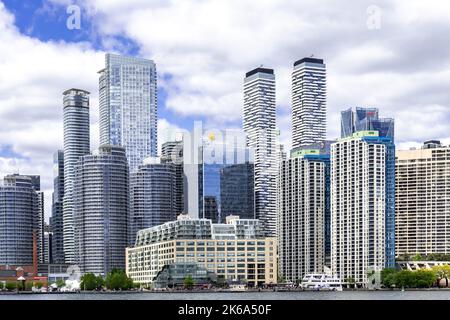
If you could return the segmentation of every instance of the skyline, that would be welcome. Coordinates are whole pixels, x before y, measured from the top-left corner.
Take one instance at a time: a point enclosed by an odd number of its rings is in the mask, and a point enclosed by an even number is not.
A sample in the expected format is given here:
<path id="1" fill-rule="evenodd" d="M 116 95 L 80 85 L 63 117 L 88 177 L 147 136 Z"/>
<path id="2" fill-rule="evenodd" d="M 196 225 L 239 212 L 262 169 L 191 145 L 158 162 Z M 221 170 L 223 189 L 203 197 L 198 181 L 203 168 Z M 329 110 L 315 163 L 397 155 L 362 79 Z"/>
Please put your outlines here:
<path id="1" fill-rule="evenodd" d="M 54 20 L 56 25 L 64 29 L 67 17 L 65 0 L 40 1 L 48 6 L 37 15 L 50 22 L 45 23 L 35 18 L 33 30 L 28 31 L 22 13 L 35 9 L 33 3 L 26 8 L 15 1 L 5 1 L 0 3 L 0 26 L 2 43 L 9 43 L 0 52 L 0 72 L 9 80 L 0 82 L 0 114 L 5 124 L 0 132 L 0 170 L 3 175 L 15 172 L 41 175 L 43 191 L 46 195 L 46 218 L 50 213 L 52 182 L 52 154 L 62 147 L 62 92 L 73 86 L 91 91 L 91 150 L 98 148 L 98 70 L 102 69 L 105 52 L 110 51 L 154 60 L 161 74 L 159 78 L 159 137 L 164 138 L 163 129 L 169 127 L 190 129 L 195 120 L 203 120 L 206 127 L 241 127 L 242 101 L 242 81 L 246 72 L 261 64 L 274 69 L 277 80 L 277 122 L 285 149 L 290 150 L 291 71 L 295 60 L 313 54 L 327 63 L 328 138 L 339 138 L 339 112 L 353 106 L 378 107 L 385 116 L 395 118 L 397 122 L 396 136 L 398 149 L 407 149 L 414 142 L 419 146 L 424 140 L 437 139 L 448 145 L 450 135 L 446 132 L 447 108 L 450 99 L 447 91 L 450 75 L 446 69 L 449 47 L 431 45 L 448 26 L 433 21 L 449 12 L 445 6 L 430 8 L 417 2 L 399 2 L 393 7 L 385 1 L 375 1 L 354 5 L 352 12 L 345 12 L 345 7 L 338 9 L 330 5 L 312 9 L 309 2 L 285 4 L 286 10 L 277 4 L 261 3 L 254 14 L 243 12 L 247 4 L 206 2 L 202 5 L 194 4 L 157 6 L 160 16 L 142 1 L 135 1 L 125 8 L 114 2 L 97 2 L 97 15 L 85 10 L 86 2 L 81 0 L 82 30 L 66 30 L 61 34 L 52 30 L 53 38 L 46 37 L 45 27 Z M 167 32 L 155 33 L 143 22 L 151 14 L 161 28 L 168 27 L 164 19 L 171 16 L 177 17 L 175 27 Z M 370 30 L 367 25 L 369 3 L 377 5 L 382 9 L 380 29 Z M 273 10 L 259 34 L 254 32 L 253 21 Z M 302 13 L 302 6 L 309 7 L 311 16 L 300 15 L 292 20 L 282 15 Z M 194 15 L 192 21 L 180 15 L 180 11 L 189 13 L 204 12 L 205 18 Z M 210 37 L 222 29 L 220 23 L 227 29 L 219 41 L 212 41 Z M 349 32 L 349 38 L 337 37 L 341 44 L 330 41 L 341 31 Z M 125 21 L 116 15 L 122 11 L 136 18 Z M 122 21 L 124 25 L 111 31 L 111 20 Z M 180 42 L 175 41 L 177 36 L 188 35 L 194 31 L 198 32 Z M 308 21 L 311 39 L 296 37 L 308 30 Z M 185 33 L 181 31 L 187 22 L 196 22 Z M 317 27 L 313 28 L 314 14 L 321 18 Z M 129 47 L 119 45 L 128 40 L 138 45 Z M 238 28 L 229 26 L 233 22 L 243 29 L 242 35 L 237 34 Z M 204 32 L 200 26 L 211 23 L 211 30 Z M 212 22 L 222 12 L 219 25 Z M 408 130 L 412 122 L 415 126 L 415 133 Z M 423 40 L 419 48 L 416 42 L 417 37 Z M 109 38 L 115 41 L 113 46 L 107 44 Z M 88 38 L 91 31 L 99 37 Z M 331 21 L 330 29 L 323 25 Z M 318 38 L 321 28 L 326 31 Z M 223 121 L 224 116 L 230 117 L 230 121 Z M 74 37 L 78 32 L 85 36 Z"/>

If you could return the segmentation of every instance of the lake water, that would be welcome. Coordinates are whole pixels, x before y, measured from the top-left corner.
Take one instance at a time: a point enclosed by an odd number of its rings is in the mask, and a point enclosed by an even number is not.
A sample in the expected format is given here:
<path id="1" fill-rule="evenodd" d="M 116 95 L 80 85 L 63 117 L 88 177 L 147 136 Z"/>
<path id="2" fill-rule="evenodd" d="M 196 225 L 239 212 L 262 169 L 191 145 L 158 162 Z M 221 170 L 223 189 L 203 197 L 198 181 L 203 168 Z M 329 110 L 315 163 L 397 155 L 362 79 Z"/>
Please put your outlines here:
<path id="1" fill-rule="evenodd" d="M 56 294 L 14 294 L 0 295 L 0 300 L 450 300 L 450 291 L 446 290 L 437 291 L 433 290 L 420 290 L 416 291 L 355 291 L 333 292 L 229 292 L 142 292 L 120 293 L 91 293 L 69 294 L 60 293 Z"/>

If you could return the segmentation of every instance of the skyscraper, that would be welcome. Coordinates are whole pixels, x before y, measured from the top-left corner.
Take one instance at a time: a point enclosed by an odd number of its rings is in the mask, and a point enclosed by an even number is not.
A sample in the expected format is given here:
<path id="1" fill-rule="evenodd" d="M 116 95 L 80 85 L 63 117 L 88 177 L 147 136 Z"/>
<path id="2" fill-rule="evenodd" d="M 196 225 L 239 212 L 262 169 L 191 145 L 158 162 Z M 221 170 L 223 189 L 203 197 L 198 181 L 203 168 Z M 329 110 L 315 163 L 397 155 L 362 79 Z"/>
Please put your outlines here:
<path id="1" fill-rule="evenodd" d="M 157 79 L 156 66 L 153 61 L 140 58 L 122 56 L 111 54 L 106 54 L 105 61 L 106 65 L 104 69 L 100 71 L 99 87 L 100 111 L 100 145 L 106 144 L 122 146 L 126 149 L 126 153 L 130 168 L 130 172 L 135 171 L 146 157 L 157 157 Z"/>
<path id="2" fill-rule="evenodd" d="M 450 254 L 450 204 L 449 200 L 450 190 L 450 147 L 442 145 L 439 141 L 426 141 L 421 149 L 397 151 L 396 162 L 396 256 L 413 256 L 417 254 L 425 255 L 432 254 Z"/>
<path id="3" fill-rule="evenodd" d="M 160 158 L 147 158 L 137 171 L 131 173 L 130 180 L 130 186 L 131 202 L 129 226 L 129 245 L 134 245 L 136 235 L 139 230 L 145 229 L 171 221 L 176 220 L 177 215 L 181 213 L 177 211 L 179 203 L 177 185 L 179 179 L 177 179 L 177 165 L 170 162 L 163 163 Z"/>
<path id="4" fill-rule="evenodd" d="M 357 107 L 354 111 L 350 108 L 341 112 L 341 138 L 352 137 L 355 133 L 365 131 L 376 131 L 379 137 L 384 138 L 387 147 L 386 166 L 386 172 L 387 176 L 386 183 L 386 253 L 386 262 L 388 267 L 394 267 L 395 261 L 395 161 L 394 128 L 395 122 L 393 118 L 380 118 L 378 108 L 365 108 Z"/>
<path id="5" fill-rule="evenodd" d="M 278 173 L 277 150 L 276 110 L 275 97 L 275 77 L 273 69 L 261 68 L 257 68 L 246 73 L 244 81 L 244 97 L 243 120 L 243 128 L 247 136 L 247 146 L 254 151 L 255 206 L 256 218 L 261 220 L 267 236 L 276 236 L 276 231 L 277 171 Z"/>
<path id="6" fill-rule="evenodd" d="M 74 263 L 74 246 L 73 193 L 74 185 L 76 184 L 75 175 L 75 167 L 80 157 L 90 153 L 90 133 L 89 110 L 89 92 L 78 89 L 70 89 L 63 92 L 64 114 L 64 187 L 63 210 L 63 230 L 64 258 L 66 263 Z"/>
<path id="7" fill-rule="evenodd" d="M 353 278 L 357 284 L 368 286 L 368 275 L 371 269 L 380 271 L 386 267 L 394 267 L 395 260 L 395 211 L 393 199 L 395 192 L 395 147 L 390 137 L 380 137 L 377 131 L 361 131 L 356 133 L 351 137 L 343 138 L 331 145 L 331 249 L 331 260 L 332 272 L 343 279 Z"/>
<path id="8" fill-rule="evenodd" d="M 38 262 L 43 263 L 45 259 L 46 252 L 45 251 L 45 232 L 44 228 L 45 224 L 45 205 L 44 201 L 45 197 L 43 191 L 41 191 L 40 176 L 38 175 L 29 175 L 33 189 L 35 190 L 38 196 L 38 225 L 36 233 L 37 246 L 38 256 Z"/>
<path id="9" fill-rule="evenodd" d="M 37 239 L 40 226 L 40 208 L 39 197 L 33 185 L 32 177 L 14 174 L 5 176 L 3 183 L 0 187 L 0 265 L 10 265 L 17 266 L 33 264 L 33 239 Z M 42 247 L 37 254 L 41 254 Z"/>
<path id="10" fill-rule="evenodd" d="M 82 272 L 86 273 L 105 274 L 114 268 L 125 269 L 125 249 L 127 245 L 127 231 L 129 215 L 129 184 L 128 165 L 124 149 L 120 147 L 105 145 L 92 154 L 81 157 L 76 167 L 75 176 L 77 182 L 74 191 L 74 210 L 76 246 L 75 248 L 77 263 L 80 267 Z"/>
<path id="11" fill-rule="evenodd" d="M 294 63 L 294 69 L 292 75 L 292 146 L 294 149 L 311 145 L 316 145 L 325 141 L 326 137 L 326 67 L 322 59 L 312 58 L 304 58 Z"/>
<path id="12" fill-rule="evenodd" d="M 255 219 L 254 192 L 254 164 L 250 162 L 245 162 L 247 163 L 236 164 L 224 167 L 220 171 L 220 187 L 221 213 L 222 217 L 233 215 L 239 216 L 242 219 Z"/>
<path id="13" fill-rule="evenodd" d="M 251 166 L 253 159 L 253 155 L 250 149 L 246 148 L 244 139 L 243 144 L 235 143 L 219 142 L 203 138 L 200 146 L 196 145 L 193 147 L 198 149 L 195 153 L 198 158 L 192 162 L 189 160 L 184 161 L 184 190 L 185 212 L 196 218 L 206 218 L 218 223 L 224 221 L 231 207 L 236 208 L 236 203 L 243 205 L 242 201 L 253 198 L 254 188 L 248 188 L 249 180 L 252 180 L 253 173 L 247 169 L 230 172 L 231 168 L 237 165 L 247 165 Z M 234 188 L 229 189 L 235 182 L 238 179 L 245 184 L 240 186 L 242 193 L 238 194 Z M 254 217 L 253 207 L 245 206 L 251 212 L 243 212 L 244 207 L 239 208 L 240 213 L 247 217 Z M 184 140 L 185 144 L 184 150 L 189 150 L 188 140 Z M 223 200 L 225 204 L 226 211 L 223 211 Z M 189 158 L 189 152 L 185 152 L 186 158 Z M 237 173 L 242 175 L 240 177 L 236 177 Z"/>
<path id="14" fill-rule="evenodd" d="M 360 131 L 374 130 L 378 131 L 380 136 L 385 137 L 389 137 L 394 141 L 394 119 L 390 118 L 379 118 L 379 110 L 376 108 L 366 108 L 356 107 L 356 110 L 354 111 L 350 108 L 346 110 L 341 112 L 341 138 L 345 137 L 352 136 L 353 133 Z"/>
<path id="15" fill-rule="evenodd" d="M 59 150 L 54 153 L 53 162 L 53 186 L 54 186 L 52 198 L 52 215 L 51 219 L 52 239 L 52 252 L 53 262 L 58 263 L 64 263 L 64 259 L 63 224 L 63 209 L 64 187 L 64 151 Z"/>
<path id="16" fill-rule="evenodd" d="M 282 162 L 279 173 L 279 224 L 278 235 L 280 270 L 282 275 L 288 280 L 294 282 L 302 279 L 307 273 L 323 273 L 325 264 L 326 220 L 328 208 L 327 208 L 329 193 L 327 189 L 327 175 L 329 155 L 320 155 L 318 150 L 303 150 L 302 153 Z"/>
<path id="17" fill-rule="evenodd" d="M 183 182 L 183 141 L 170 141 L 162 144 L 161 159 L 161 163 L 171 163 L 174 168 L 175 172 L 174 183 L 175 183 L 174 190 L 174 210 L 177 215 L 184 212 L 184 205 Z"/>

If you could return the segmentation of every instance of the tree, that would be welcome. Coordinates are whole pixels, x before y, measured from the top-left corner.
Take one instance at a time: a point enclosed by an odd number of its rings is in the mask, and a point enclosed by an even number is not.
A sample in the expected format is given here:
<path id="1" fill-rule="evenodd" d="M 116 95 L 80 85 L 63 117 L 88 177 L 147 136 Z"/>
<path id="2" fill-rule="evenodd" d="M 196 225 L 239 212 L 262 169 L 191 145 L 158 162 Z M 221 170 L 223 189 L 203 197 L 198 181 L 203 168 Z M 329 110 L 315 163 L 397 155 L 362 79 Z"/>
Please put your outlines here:
<path id="1" fill-rule="evenodd" d="M 184 278 L 184 287 L 187 289 L 191 289 L 194 285 L 194 281 L 191 275 L 189 275 Z"/>
<path id="2" fill-rule="evenodd" d="M 105 280 L 105 284 L 108 290 L 129 290 L 133 288 L 134 284 L 131 278 L 130 278 L 126 275 L 125 271 L 118 269 L 113 269 L 112 271 L 108 273 Z"/>
<path id="3" fill-rule="evenodd" d="M 415 261 L 421 261 L 425 259 L 418 253 L 412 258 L 414 262 Z"/>
<path id="4" fill-rule="evenodd" d="M 104 283 L 103 278 L 92 273 L 87 273 L 81 277 L 81 283 L 80 285 L 81 289 L 89 291 L 96 290 L 100 290 L 102 287 Z"/>
<path id="5" fill-rule="evenodd" d="M 433 271 L 425 270 L 420 270 L 413 272 L 416 279 L 416 287 L 421 288 L 428 288 L 432 286 L 435 281 L 436 277 L 434 272 Z"/>
<path id="6" fill-rule="evenodd" d="M 16 289 L 17 288 L 17 284 L 14 282 L 6 282 L 5 287 L 6 290 L 8 291 L 12 291 Z"/>
<path id="7" fill-rule="evenodd" d="M 396 278 L 397 270 L 394 268 L 386 268 L 382 270 L 381 275 L 381 281 L 384 286 L 389 288 L 393 287 L 396 283 Z"/>
<path id="8" fill-rule="evenodd" d="M 416 279 L 414 275 L 413 276 L 412 271 L 404 270 L 402 270 L 396 274 L 396 286 L 404 288 L 412 288 L 416 287 Z"/>

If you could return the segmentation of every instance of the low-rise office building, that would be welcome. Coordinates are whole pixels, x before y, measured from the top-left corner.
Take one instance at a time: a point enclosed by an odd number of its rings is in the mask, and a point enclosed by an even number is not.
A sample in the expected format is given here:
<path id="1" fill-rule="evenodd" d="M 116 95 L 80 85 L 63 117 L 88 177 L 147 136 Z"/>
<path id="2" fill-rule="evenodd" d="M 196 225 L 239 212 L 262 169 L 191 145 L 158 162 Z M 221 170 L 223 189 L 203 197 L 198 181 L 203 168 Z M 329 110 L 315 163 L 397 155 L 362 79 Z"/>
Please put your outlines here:
<path id="1" fill-rule="evenodd" d="M 276 238 L 265 238 L 259 221 L 254 219 L 240 219 L 235 216 L 228 216 L 225 224 L 215 224 L 209 219 L 192 219 L 185 215 L 180 215 L 177 220 L 162 225 L 138 231 L 135 247 L 126 249 L 126 270 L 128 275 L 137 283 L 148 285 L 153 283 L 158 274 L 165 266 L 180 263 L 194 263 L 203 268 L 216 274 L 218 279 L 224 281 L 246 281 L 249 286 L 259 286 L 275 284 L 277 279 Z"/>

